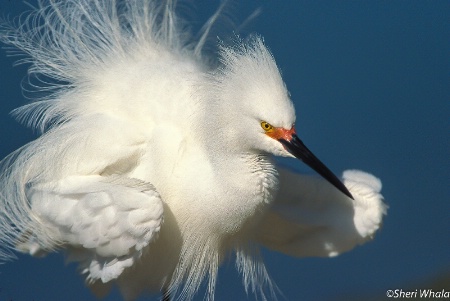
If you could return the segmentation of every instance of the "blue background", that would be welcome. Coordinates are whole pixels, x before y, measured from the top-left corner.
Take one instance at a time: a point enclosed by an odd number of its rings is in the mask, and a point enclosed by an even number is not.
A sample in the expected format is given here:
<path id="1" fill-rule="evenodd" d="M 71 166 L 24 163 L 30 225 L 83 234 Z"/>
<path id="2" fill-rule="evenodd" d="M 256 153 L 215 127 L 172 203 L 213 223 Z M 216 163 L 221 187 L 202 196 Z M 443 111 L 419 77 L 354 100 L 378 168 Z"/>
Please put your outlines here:
<path id="1" fill-rule="evenodd" d="M 450 125 L 450 1 L 253 1 L 241 4 L 237 1 L 232 5 L 241 20 L 259 6 L 263 13 L 247 27 L 248 31 L 261 33 L 276 59 L 297 108 L 297 131 L 305 143 L 336 173 L 349 168 L 356 168 L 371 172 L 383 180 L 383 193 L 390 208 L 383 227 L 373 241 L 335 258 L 293 258 L 268 251 L 263 252 L 268 269 L 287 300 L 360 300 L 365 299 L 384 300 L 387 289 L 415 290 L 425 288 L 450 289 Z M 95 300 L 77 274 L 75 265 L 64 266 L 63 256 L 54 254 L 42 260 L 20 255 L 19 260 L 0 265 L 0 300 L 28 301 L 69 300 Z M 31 131 L 17 124 L 7 113 L 25 102 L 19 86 L 26 73 L 26 67 L 12 67 L 14 60 L 2 51 L 0 61 L 0 158 L 5 156 L 34 137 Z M 246 300 L 240 277 L 235 271 L 233 262 L 226 262 L 220 273 L 216 295 L 216 300 Z M 15 16 L 27 7 L 21 2 L 0 0 L 0 13 Z M 197 12 L 203 20 L 217 8 L 218 1 L 201 1 Z M 119 291 L 115 290 L 104 300 L 120 300 Z M 296 161 L 288 161 L 298 169 L 311 172 Z M 203 300 L 203 290 L 195 300 Z"/>

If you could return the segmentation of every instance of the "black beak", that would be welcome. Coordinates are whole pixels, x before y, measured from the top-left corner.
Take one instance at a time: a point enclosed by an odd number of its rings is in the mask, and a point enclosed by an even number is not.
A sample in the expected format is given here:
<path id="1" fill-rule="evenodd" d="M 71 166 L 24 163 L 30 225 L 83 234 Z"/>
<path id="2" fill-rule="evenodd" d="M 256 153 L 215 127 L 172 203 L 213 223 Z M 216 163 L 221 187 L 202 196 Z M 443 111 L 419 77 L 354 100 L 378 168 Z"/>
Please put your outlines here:
<path id="1" fill-rule="evenodd" d="M 352 199 L 354 198 L 351 194 L 341 181 L 320 161 L 304 144 L 298 137 L 297 135 L 293 134 L 292 139 L 288 141 L 284 139 L 278 139 L 284 145 L 285 149 L 297 158 L 301 160 L 310 167 L 318 173 L 330 183 L 334 186 L 344 194 Z"/>

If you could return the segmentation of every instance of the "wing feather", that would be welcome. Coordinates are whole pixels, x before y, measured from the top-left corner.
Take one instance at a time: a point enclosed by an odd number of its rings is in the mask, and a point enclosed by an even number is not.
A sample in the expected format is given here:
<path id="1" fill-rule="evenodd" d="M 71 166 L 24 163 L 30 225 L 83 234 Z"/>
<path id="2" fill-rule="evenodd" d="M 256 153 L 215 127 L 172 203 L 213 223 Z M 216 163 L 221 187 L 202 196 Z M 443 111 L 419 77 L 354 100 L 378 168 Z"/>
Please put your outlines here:
<path id="1" fill-rule="evenodd" d="M 259 241 L 268 248 L 293 256 L 335 256 L 369 240 L 381 226 L 383 216 L 386 212 L 387 206 L 383 203 L 380 180 L 370 174 L 361 171 L 351 170 L 343 172 L 343 182 L 355 198 L 353 200 L 348 198 L 324 180 L 317 177 L 302 175 L 284 169 L 280 169 L 280 191 L 275 203 L 267 215 L 258 237 Z"/>
<path id="2" fill-rule="evenodd" d="M 31 203 L 33 212 L 45 227 L 56 233 L 55 238 L 72 253 L 71 259 L 81 262 L 82 272 L 88 274 L 88 279 L 93 281 L 98 279 L 107 282 L 118 277 L 126 267 L 131 266 L 141 255 L 143 248 L 156 238 L 160 230 L 163 220 L 163 204 L 157 191 L 151 184 L 135 179 L 112 176 L 106 177 L 98 175 L 72 176 L 59 181 L 45 183 L 32 186 L 26 194 Z M 37 251 L 34 243 L 26 243 L 22 245 L 22 250 Z"/>

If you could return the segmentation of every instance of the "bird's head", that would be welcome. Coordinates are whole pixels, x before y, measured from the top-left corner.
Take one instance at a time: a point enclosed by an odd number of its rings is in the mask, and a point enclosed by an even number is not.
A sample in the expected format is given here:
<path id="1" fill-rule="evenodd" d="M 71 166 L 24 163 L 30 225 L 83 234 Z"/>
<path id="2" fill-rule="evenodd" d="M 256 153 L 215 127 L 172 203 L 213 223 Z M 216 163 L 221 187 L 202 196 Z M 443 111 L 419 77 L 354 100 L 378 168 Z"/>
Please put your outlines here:
<path id="1" fill-rule="evenodd" d="M 343 193 L 352 198 L 351 194 L 338 178 L 308 149 L 298 137 L 294 125 L 296 116 L 294 107 L 280 73 L 271 53 L 265 46 L 261 38 L 255 37 L 247 43 L 238 43 L 238 47 L 221 47 L 221 66 L 215 76 L 215 93 L 219 93 L 220 107 L 217 118 L 222 121 L 221 128 L 225 140 L 234 141 L 230 143 L 235 147 L 258 151 L 286 157 L 296 157 L 312 168 Z"/>

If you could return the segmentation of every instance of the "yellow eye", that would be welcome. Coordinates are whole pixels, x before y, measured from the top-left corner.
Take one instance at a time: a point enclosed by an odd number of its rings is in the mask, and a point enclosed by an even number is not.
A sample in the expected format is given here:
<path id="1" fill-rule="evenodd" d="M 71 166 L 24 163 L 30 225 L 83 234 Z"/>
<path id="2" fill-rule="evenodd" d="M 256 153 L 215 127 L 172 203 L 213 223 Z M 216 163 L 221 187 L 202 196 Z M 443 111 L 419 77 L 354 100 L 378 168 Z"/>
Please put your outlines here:
<path id="1" fill-rule="evenodd" d="M 261 122 L 261 127 L 267 132 L 272 132 L 273 130 L 273 126 L 270 124 L 264 121 Z"/>

